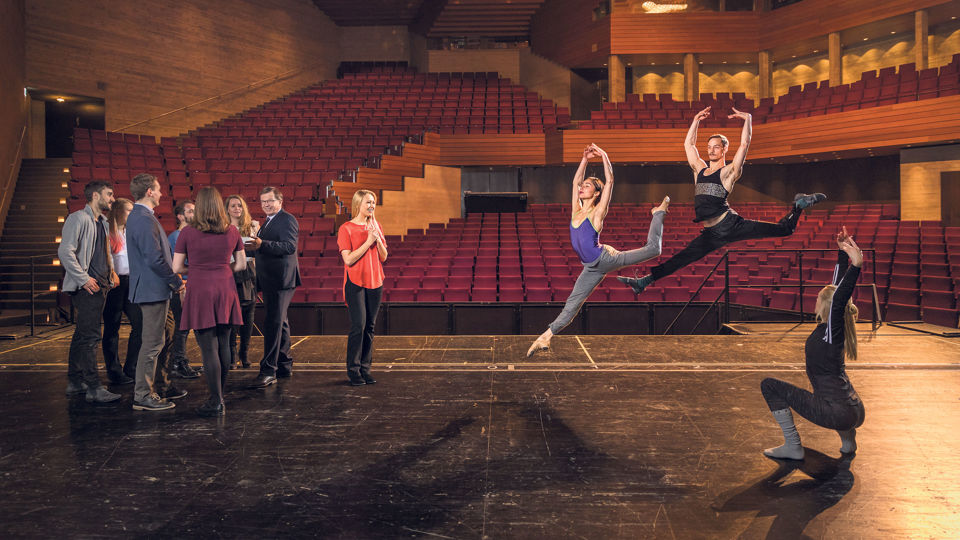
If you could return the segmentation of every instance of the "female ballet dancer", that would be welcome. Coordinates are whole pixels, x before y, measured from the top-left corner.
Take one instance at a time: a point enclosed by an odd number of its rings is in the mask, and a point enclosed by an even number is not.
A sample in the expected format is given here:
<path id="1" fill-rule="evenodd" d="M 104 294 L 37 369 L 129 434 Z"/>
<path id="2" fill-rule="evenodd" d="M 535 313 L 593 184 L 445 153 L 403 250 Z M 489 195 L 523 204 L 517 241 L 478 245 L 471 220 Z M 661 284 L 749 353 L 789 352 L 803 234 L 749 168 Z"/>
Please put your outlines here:
<path id="1" fill-rule="evenodd" d="M 660 255 L 663 223 L 670 200 L 669 196 L 664 197 L 660 205 L 651 210 L 653 217 L 649 228 L 647 244 L 642 248 L 624 252 L 619 252 L 610 246 L 599 243 L 599 235 L 610 204 L 614 179 L 612 165 L 607 153 L 593 143 L 584 150 L 581 162 L 573 180 L 572 193 L 572 217 L 570 225 L 571 242 L 584 267 L 561 313 L 534 342 L 527 352 L 527 358 L 539 351 L 548 349 L 552 337 L 568 325 L 576 315 L 584 302 L 607 274 L 625 267 L 642 263 Z M 596 156 L 602 157 L 606 184 L 595 177 L 584 178 L 588 160 Z"/>
<path id="2" fill-rule="evenodd" d="M 783 446 L 763 450 L 766 457 L 801 460 L 804 456 L 804 450 L 790 409 L 817 425 L 838 431 L 842 443 L 841 453 L 854 453 L 857 447 L 855 438 L 856 430 L 865 420 L 864 406 L 846 375 L 844 358 L 857 359 L 857 338 L 855 325 L 858 310 L 850 299 L 860 272 L 863 260 L 862 252 L 845 228 L 836 236 L 840 250 L 832 284 L 823 288 L 818 295 L 815 310 L 819 323 L 808 338 L 805 346 L 806 372 L 813 388 L 813 393 L 777 379 L 767 378 L 761 382 L 761 391 L 775 419 L 782 429 L 785 441 Z"/>

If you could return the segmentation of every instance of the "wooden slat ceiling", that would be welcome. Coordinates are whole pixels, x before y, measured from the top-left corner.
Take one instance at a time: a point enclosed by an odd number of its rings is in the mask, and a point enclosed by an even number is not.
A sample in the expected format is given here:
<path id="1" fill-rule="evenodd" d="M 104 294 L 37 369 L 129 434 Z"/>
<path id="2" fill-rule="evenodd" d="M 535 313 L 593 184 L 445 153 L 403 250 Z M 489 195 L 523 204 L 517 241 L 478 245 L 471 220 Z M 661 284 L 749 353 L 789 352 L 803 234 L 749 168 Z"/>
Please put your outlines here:
<path id="1" fill-rule="evenodd" d="M 339 26 L 357 26 L 396 25 L 409 26 L 416 31 L 430 37 L 528 37 L 531 18 L 546 0 L 362 0 L 313 0 L 314 4 Z"/>
<path id="2" fill-rule="evenodd" d="M 519 37 L 528 36 L 531 18 L 544 2 L 544 0 L 448 0 L 445 6 L 434 22 L 428 33 L 428 37 L 457 37 L 461 36 L 492 37 Z"/>
<path id="3" fill-rule="evenodd" d="M 380 25 L 393 26 L 407 26 L 415 21 L 424 0 L 313 0 L 313 3 L 339 26 L 376 26 Z"/>

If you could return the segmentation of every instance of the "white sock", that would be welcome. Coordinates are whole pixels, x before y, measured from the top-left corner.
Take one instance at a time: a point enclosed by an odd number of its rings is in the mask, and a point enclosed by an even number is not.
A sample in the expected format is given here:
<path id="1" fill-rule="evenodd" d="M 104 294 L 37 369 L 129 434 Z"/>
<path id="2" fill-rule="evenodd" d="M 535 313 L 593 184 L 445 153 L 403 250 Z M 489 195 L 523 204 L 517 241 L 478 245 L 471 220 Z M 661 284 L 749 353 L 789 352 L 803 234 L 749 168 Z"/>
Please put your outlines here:
<path id="1" fill-rule="evenodd" d="M 857 449 L 856 436 L 856 428 L 843 431 L 839 430 L 837 431 L 841 439 L 842 443 L 840 451 L 846 454 L 855 453 Z"/>
<path id="2" fill-rule="evenodd" d="M 790 459 L 801 460 L 804 456 L 804 450 L 801 444 L 800 436 L 795 426 L 792 413 L 790 409 L 780 409 L 782 410 L 772 411 L 773 416 L 780 426 L 784 436 L 785 441 L 784 445 L 774 448 L 770 448 L 763 451 L 766 456 L 781 459 Z"/>

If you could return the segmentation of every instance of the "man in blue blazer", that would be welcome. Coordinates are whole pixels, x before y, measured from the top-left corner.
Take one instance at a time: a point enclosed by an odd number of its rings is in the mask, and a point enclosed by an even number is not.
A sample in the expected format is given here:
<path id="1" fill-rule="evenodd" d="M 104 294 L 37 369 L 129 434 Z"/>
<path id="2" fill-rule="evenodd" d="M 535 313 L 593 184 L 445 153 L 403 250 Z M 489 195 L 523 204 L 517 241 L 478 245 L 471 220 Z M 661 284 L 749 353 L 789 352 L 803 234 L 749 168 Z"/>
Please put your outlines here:
<path id="1" fill-rule="evenodd" d="M 301 283 L 297 257 L 299 226 L 295 217 L 282 209 L 283 195 L 277 187 L 265 187 L 260 194 L 261 207 L 266 215 L 266 221 L 257 234 L 245 247 L 256 252 L 257 278 L 259 288 L 262 292 L 263 300 L 266 309 L 264 327 L 264 353 L 259 374 L 250 385 L 251 388 L 263 388 L 275 383 L 278 377 L 291 377 L 293 359 L 289 357 L 290 343 L 290 332 L 287 311 L 296 289 Z"/>
<path id="2" fill-rule="evenodd" d="M 158 394 L 158 390 L 168 391 L 166 379 L 168 375 L 162 366 L 157 365 L 158 358 L 165 344 L 165 332 L 171 293 L 180 294 L 184 289 L 183 281 L 172 269 L 172 260 L 166 235 L 154 212 L 163 194 L 157 178 L 149 174 L 139 174 L 132 179 L 130 189 L 136 203 L 127 220 L 126 234 L 130 271 L 129 300 L 140 307 L 142 314 L 142 344 L 138 358 L 135 381 L 133 409 L 151 411 L 174 408 L 174 404 Z M 187 393 L 178 390 L 175 395 L 167 395 L 171 398 L 182 397 Z"/>

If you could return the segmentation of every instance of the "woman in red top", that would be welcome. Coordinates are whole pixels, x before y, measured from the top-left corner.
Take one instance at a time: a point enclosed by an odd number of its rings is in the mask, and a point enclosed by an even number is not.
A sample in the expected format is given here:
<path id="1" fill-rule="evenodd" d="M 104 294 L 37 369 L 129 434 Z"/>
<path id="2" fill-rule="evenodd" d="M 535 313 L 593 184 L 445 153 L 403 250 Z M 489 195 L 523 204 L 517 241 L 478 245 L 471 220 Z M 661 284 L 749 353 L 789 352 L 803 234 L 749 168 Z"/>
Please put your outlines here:
<path id="1" fill-rule="evenodd" d="M 231 359 L 229 338 L 234 325 L 242 325 L 243 321 L 233 273 L 246 269 L 246 257 L 240 233 L 229 221 L 219 192 L 213 186 L 200 189 L 196 200 L 195 215 L 189 226 L 183 229 L 176 243 L 172 270 L 181 273 L 186 272 L 185 259 L 189 259 L 189 279 L 182 305 L 181 330 L 193 329 L 201 350 L 206 378 L 210 391 L 210 398 L 196 411 L 202 416 L 220 416 L 224 415 L 223 390 Z"/>
<path id="2" fill-rule="evenodd" d="M 351 324 L 347 347 L 346 366 L 350 384 L 356 386 L 376 383 L 375 379 L 370 375 L 374 326 L 381 301 L 384 276 L 382 264 L 388 255 L 383 233 L 374 216 L 377 195 L 367 190 L 358 190 L 352 198 L 352 219 L 341 226 L 338 232 L 338 245 L 345 264 L 344 293 Z"/>

